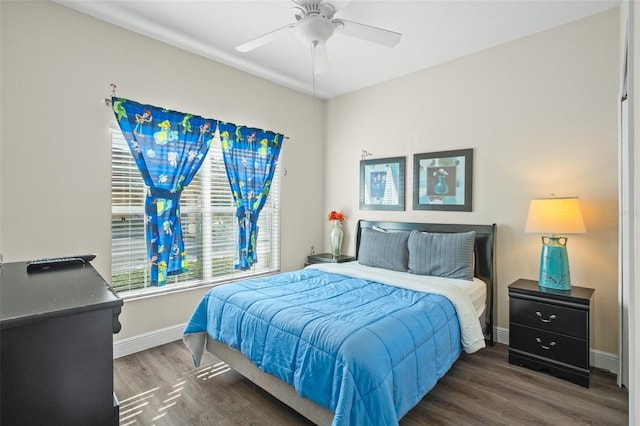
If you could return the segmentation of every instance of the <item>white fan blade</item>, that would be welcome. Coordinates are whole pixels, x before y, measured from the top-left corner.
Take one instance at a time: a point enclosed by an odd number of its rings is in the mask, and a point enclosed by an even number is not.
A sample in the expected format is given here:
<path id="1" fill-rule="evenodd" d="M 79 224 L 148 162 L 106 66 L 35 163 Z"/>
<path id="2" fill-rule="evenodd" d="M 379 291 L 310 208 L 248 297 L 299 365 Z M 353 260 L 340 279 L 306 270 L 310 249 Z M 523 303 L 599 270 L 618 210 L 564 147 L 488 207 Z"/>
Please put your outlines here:
<path id="1" fill-rule="evenodd" d="M 314 73 L 319 74 L 328 71 L 328 56 L 326 43 L 319 43 L 313 46 L 314 62 Z"/>
<path id="2" fill-rule="evenodd" d="M 268 43 L 276 40 L 283 36 L 296 25 L 294 24 L 289 24 L 285 26 L 260 36 L 240 45 L 236 46 L 236 50 L 245 53 L 255 49 L 264 45 Z"/>
<path id="3" fill-rule="evenodd" d="M 364 24 L 354 22 L 341 19 L 336 19 L 332 21 L 336 24 L 336 29 L 348 35 L 368 41 L 390 47 L 393 47 L 398 44 L 401 38 L 401 34 L 396 32 L 375 27 Z"/>

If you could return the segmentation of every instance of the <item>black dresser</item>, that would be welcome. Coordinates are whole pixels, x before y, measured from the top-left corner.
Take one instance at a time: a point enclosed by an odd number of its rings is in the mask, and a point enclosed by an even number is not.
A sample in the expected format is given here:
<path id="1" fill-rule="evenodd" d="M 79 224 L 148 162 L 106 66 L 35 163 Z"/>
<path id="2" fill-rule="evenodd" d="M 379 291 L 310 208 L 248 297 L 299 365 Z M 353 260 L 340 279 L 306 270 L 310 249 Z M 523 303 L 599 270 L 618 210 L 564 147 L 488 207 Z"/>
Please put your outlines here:
<path id="1" fill-rule="evenodd" d="M 123 302 L 90 264 L 57 270 L 27 273 L 25 262 L 3 264 L 0 268 L 0 376 L 0 422 L 3 426 L 28 425 L 118 425 L 118 405 L 113 390 L 113 334 L 120 331 L 119 316 Z"/>
<path id="2" fill-rule="evenodd" d="M 568 291 L 547 289 L 539 286 L 537 281 L 520 279 L 509 286 L 509 362 L 537 369 L 546 369 L 556 376 L 565 378 L 588 388 L 590 379 L 590 364 L 589 359 L 591 308 L 594 289 L 574 286 Z"/>

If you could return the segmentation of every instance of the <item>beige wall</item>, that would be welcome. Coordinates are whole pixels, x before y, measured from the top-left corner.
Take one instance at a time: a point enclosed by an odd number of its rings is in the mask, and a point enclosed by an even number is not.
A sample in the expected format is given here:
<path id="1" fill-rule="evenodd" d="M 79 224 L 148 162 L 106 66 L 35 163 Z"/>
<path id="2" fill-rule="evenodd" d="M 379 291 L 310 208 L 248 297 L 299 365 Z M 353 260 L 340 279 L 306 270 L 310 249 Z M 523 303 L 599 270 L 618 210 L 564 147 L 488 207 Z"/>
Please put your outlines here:
<path id="1" fill-rule="evenodd" d="M 322 101 L 92 18 L 51 2 L 2 2 L 1 6 L 1 91 L 1 174 L 0 187 L 2 211 L 0 233 L 1 246 L 6 262 L 53 256 L 93 252 L 99 254 L 93 264 L 104 277 L 110 277 L 110 213 L 111 157 L 109 124 L 115 117 L 101 100 L 110 95 L 110 83 L 117 83 L 117 95 L 148 103 L 281 132 L 291 137 L 284 143 L 280 165 L 289 172 L 282 178 L 282 270 L 301 268 L 310 245 L 322 245 L 323 206 L 322 201 L 323 150 Z M 187 322 L 204 289 L 126 302 L 121 317 L 123 328 L 117 339 L 138 335 Z"/>
<path id="2" fill-rule="evenodd" d="M 497 250 L 498 274 L 498 327 L 508 328 L 508 308 L 507 285 L 521 277 L 537 279 L 541 246 L 540 236 L 523 233 L 530 199 L 550 195 L 579 196 L 588 234 L 570 236 L 568 246 L 573 285 L 595 288 L 595 334 L 591 347 L 610 353 L 617 353 L 617 105 L 616 101 L 619 46 L 618 10 L 612 11 L 475 54 L 383 84 L 330 100 L 326 105 L 325 210 L 340 209 L 347 214 L 347 252 L 354 252 L 353 232 L 358 218 L 453 223 L 496 223 L 498 227 Z M 413 211 L 412 206 L 413 154 L 464 148 L 474 148 L 473 212 Z M 405 212 L 359 211 L 358 201 L 359 163 L 362 148 L 374 154 L 371 158 L 407 156 L 406 207 Z"/>

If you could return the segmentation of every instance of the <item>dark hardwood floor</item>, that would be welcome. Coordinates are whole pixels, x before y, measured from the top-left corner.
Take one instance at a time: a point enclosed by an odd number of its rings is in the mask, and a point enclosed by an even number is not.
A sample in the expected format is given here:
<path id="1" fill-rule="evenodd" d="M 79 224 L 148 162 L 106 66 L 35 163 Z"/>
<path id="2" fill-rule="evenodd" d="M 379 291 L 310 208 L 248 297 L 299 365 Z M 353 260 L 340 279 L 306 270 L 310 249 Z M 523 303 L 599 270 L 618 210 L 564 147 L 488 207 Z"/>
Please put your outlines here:
<path id="1" fill-rule="evenodd" d="M 603 371 L 592 371 L 591 387 L 587 389 L 548 374 L 507 364 L 507 345 L 497 344 L 471 355 L 463 354 L 448 373 L 424 399 L 399 422 L 401 426 L 428 425 L 606 425 L 624 426 L 628 424 L 628 393 L 616 386 L 615 376 Z M 201 368 L 194 368 L 190 353 L 180 340 L 179 341 L 114 360 L 114 388 L 120 403 L 120 425 L 310 425 L 310 422 L 232 370 L 209 354 L 205 354 Z"/>

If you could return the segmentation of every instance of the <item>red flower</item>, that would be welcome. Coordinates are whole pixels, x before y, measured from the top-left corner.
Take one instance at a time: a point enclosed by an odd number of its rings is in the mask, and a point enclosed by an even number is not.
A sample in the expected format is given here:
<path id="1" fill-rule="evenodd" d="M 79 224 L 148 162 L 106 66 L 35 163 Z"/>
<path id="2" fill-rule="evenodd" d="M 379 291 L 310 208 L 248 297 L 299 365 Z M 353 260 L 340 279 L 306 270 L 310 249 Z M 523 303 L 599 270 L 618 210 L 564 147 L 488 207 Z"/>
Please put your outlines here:
<path id="1" fill-rule="evenodd" d="M 328 216 L 328 219 L 331 220 L 339 220 L 340 222 L 344 222 L 346 219 L 343 213 L 335 211 L 331 211 Z"/>

